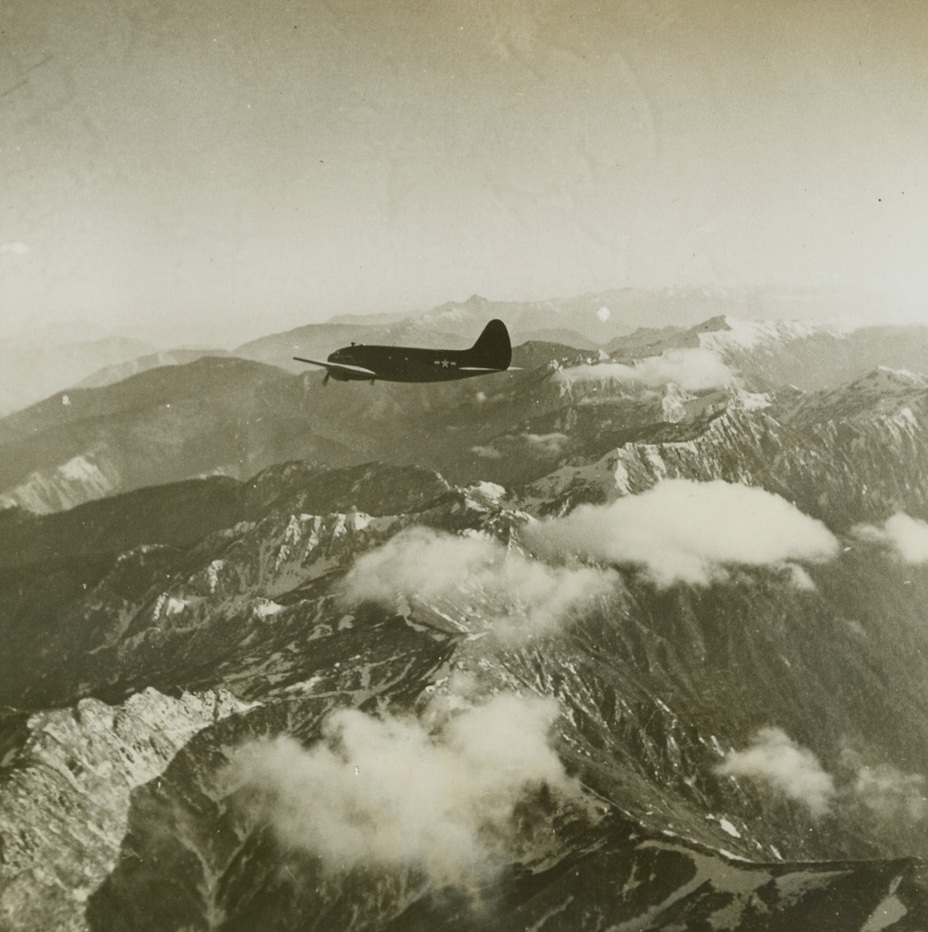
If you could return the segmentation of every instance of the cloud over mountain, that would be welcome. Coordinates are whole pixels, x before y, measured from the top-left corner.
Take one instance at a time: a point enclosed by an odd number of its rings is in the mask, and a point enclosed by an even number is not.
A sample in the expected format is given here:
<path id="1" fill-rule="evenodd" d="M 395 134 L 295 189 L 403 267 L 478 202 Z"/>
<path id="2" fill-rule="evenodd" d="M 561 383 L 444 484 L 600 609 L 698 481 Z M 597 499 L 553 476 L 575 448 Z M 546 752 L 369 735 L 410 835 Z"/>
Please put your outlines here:
<path id="1" fill-rule="evenodd" d="M 796 742 L 780 728 L 767 726 L 758 730 L 749 746 L 742 750 L 730 750 L 715 771 L 719 775 L 746 778 L 763 784 L 789 798 L 804 803 L 815 818 L 823 815 L 833 806 L 861 805 L 883 821 L 898 820 L 908 824 L 921 821 L 928 815 L 928 782 L 922 774 L 905 772 L 885 762 L 866 763 L 860 754 L 849 747 L 842 751 L 835 777 L 824 769 L 814 753 Z"/>
<path id="2" fill-rule="evenodd" d="M 516 807 L 531 800 L 544 787 L 560 800 L 580 799 L 579 785 L 567 776 L 547 737 L 559 710 L 555 700 L 502 692 L 482 705 L 470 706 L 431 729 L 414 717 L 375 717 L 350 708 L 334 713 L 324 722 L 322 740 L 307 749 L 288 736 L 254 741 L 239 749 L 228 774 L 229 788 L 241 811 L 267 822 L 285 845 L 313 853 L 331 867 L 408 867 L 420 870 L 438 884 L 468 886 L 492 869 L 497 859 L 523 841 L 514 818 Z"/>
<path id="3" fill-rule="evenodd" d="M 565 434 L 561 432 L 552 432 L 541 434 L 527 432 L 522 435 L 528 444 L 537 448 L 546 455 L 556 455 L 569 441 L 569 437 Z"/>
<path id="4" fill-rule="evenodd" d="M 701 348 L 666 349 L 661 355 L 643 358 L 631 365 L 609 362 L 592 365 L 582 365 L 561 370 L 556 374 L 559 381 L 566 382 L 611 380 L 657 387 L 672 382 L 687 390 L 694 391 L 705 390 L 729 385 L 734 379 L 734 375 L 715 353 Z"/>
<path id="5" fill-rule="evenodd" d="M 836 539 L 822 523 L 807 516 L 780 497 L 760 489 L 722 481 L 700 482 L 673 478 L 639 495 L 622 498 L 608 505 L 581 505 L 565 517 L 546 520 L 526 528 L 526 539 L 540 554 L 576 555 L 614 563 L 641 565 L 657 585 L 668 586 L 678 582 L 705 585 L 726 575 L 726 565 L 758 566 L 786 564 L 793 560 L 819 562 L 835 557 L 838 547 Z"/>
<path id="6" fill-rule="evenodd" d="M 758 730 L 751 745 L 741 751 L 731 750 L 716 770 L 719 775 L 745 777 L 765 784 L 789 798 L 804 803 L 815 817 L 825 815 L 835 794 L 834 779 L 823 768 L 812 751 L 797 744 L 780 728 L 766 727 Z"/>
<path id="7" fill-rule="evenodd" d="M 916 519 L 903 512 L 898 512 L 885 521 L 882 525 L 871 525 L 867 524 L 857 525 L 852 532 L 861 539 L 884 545 L 892 549 L 904 562 L 913 564 L 928 563 L 928 522 Z"/>
<path id="8" fill-rule="evenodd" d="M 614 572 L 585 567 L 551 566 L 507 549 L 497 539 L 477 533 L 460 536 L 416 526 L 400 532 L 380 548 L 359 556 L 339 587 L 342 600 L 351 607 L 369 601 L 398 612 L 440 600 L 481 604 L 483 616 L 492 618 L 503 636 L 517 636 L 551 628 L 588 599 L 607 593 L 616 580 Z"/>

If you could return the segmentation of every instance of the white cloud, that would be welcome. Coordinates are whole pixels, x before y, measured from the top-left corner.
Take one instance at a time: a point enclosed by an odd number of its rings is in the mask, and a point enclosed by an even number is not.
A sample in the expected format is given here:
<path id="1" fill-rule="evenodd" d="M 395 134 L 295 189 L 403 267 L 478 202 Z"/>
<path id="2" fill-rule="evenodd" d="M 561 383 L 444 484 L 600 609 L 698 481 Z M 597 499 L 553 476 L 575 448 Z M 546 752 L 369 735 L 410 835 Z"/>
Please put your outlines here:
<path id="1" fill-rule="evenodd" d="M 405 612 L 412 606 L 450 602 L 453 608 L 477 619 L 488 618 L 495 622 L 495 630 L 505 636 L 527 635 L 552 627 L 589 599 L 607 593 L 616 581 L 615 573 L 587 567 L 552 567 L 504 547 L 497 539 L 480 534 L 458 536 L 422 527 L 404 529 L 384 545 L 358 558 L 343 580 L 338 594 L 349 607 L 370 600 L 392 611 Z M 480 611 L 466 611 L 478 605 Z"/>
<path id="2" fill-rule="evenodd" d="M 854 791 L 864 804 L 883 818 L 894 816 L 901 816 L 916 821 L 923 819 L 928 813 L 928 789 L 924 775 L 905 773 L 889 765 L 883 764 L 873 767 L 862 765 L 858 771 L 854 785 Z"/>
<path id="3" fill-rule="evenodd" d="M 888 546 L 904 561 L 911 564 L 928 563 L 928 523 L 911 517 L 901 511 L 888 519 L 881 526 L 871 525 L 858 525 L 851 532 L 859 538 Z"/>
<path id="4" fill-rule="evenodd" d="M 855 797 L 882 820 L 903 819 L 908 823 L 922 821 L 928 814 L 928 782 L 922 774 L 906 773 L 886 763 L 865 764 L 860 754 L 848 747 L 842 752 L 841 761 L 844 768 L 852 774 L 849 790 Z"/>
<path id="5" fill-rule="evenodd" d="M 22 257 L 30 254 L 30 248 L 27 243 L 16 241 L 11 241 L 0 244 L 0 254 L 7 254 Z"/>
<path id="6" fill-rule="evenodd" d="M 530 447 L 531 454 L 554 455 L 560 453 L 569 441 L 569 437 L 561 432 L 552 432 L 541 434 L 528 432 L 524 432 L 501 440 L 506 445 L 511 453 L 518 448 L 513 446 L 522 442 Z M 495 447 L 486 445 L 477 445 L 470 448 L 470 452 L 487 459 L 499 459 L 503 458 L 503 453 Z M 524 446 L 518 452 L 525 453 Z"/>
<path id="7" fill-rule="evenodd" d="M 552 432 L 543 434 L 527 433 L 522 435 L 527 442 L 531 445 L 538 448 L 542 453 L 550 455 L 559 453 L 565 444 L 569 442 L 568 436 L 561 432 Z"/>
<path id="8" fill-rule="evenodd" d="M 604 323 L 610 319 L 611 315 L 611 310 L 605 306 L 601 306 L 598 310 L 596 314 L 597 318 Z"/>
<path id="9" fill-rule="evenodd" d="M 594 365 L 585 365 L 559 370 L 555 378 L 563 382 L 604 381 L 613 380 L 621 382 L 637 383 L 652 387 L 659 387 L 671 382 L 675 383 L 685 390 L 696 391 L 726 386 L 734 382 L 734 375 L 715 353 L 701 348 L 668 349 L 659 356 L 649 357 L 637 361 L 631 366 L 619 363 L 601 363 Z"/>
<path id="10" fill-rule="evenodd" d="M 804 803 L 813 816 L 819 817 L 826 813 L 835 794 L 834 779 L 821 766 L 817 758 L 809 749 L 799 746 L 781 729 L 774 727 L 764 727 L 757 732 L 751 745 L 743 751 L 730 751 L 715 771 L 722 775 L 744 777 L 764 783 L 791 799 Z"/>
<path id="11" fill-rule="evenodd" d="M 581 505 L 566 517 L 550 519 L 525 528 L 527 543 L 543 555 L 572 554 L 618 564 L 640 564 L 658 586 L 669 586 L 677 582 L 704 585 L 725 576 L 725 565 L 782 565 L 794 560 L 818 562 L 835 557 L 839 543 L 822 523 L 807 516 L 780 497 L 763 490 L 719 480 L 703 483 L 673 478 L 639 495 L 625 497 L 605 506 Z M 811 581 L 801 573 L 793 573 L 793 583 L 803 589 Z"/>
<path id="12" fill-rule="evenodd" d="M 781 728 L 767 727 L 759 730 L 748 748 L 742 751 L 730 751 L 716 770 L 718 774 L 749 778 L 765 783 L 783 794 L 806 804 L 814 816 L 823 815 L 833 803 L 845 805 L 854 802 L 861 803 L 883 820 L 902 819 L 908 824 L 921 821 L 928 815 L 928 782 L 922 774 L 906 773 L 886 763 L 866 765 L 857 752 L 848 748 L 841 753 L 840 786 L 836 786 L 836 779 L 824 770 L 812 751 L 797 745 Z"/>
<path id="13" fill-rule="evenodd" d="M 270 824 L 283 844 L 317 854 L 332 870 L 360 867 L 409 867 L 423 871 L 434 883 L 468 886 L 524 842 L 514 816 L 516 807 L 545 785 L 562 801 L 582 799 L 579 785 L 567 776 L 547 737 L 559 710 L 555 700 L 505 693 L 444 719 L 436 729 L 427 729 L 417 718 L 375 718 L 353 709 L 333 713 L 324 724 L 322 741 L 306 749 L 288 736 L 252 742 L 240 748 L 229 771 L 229 787 L 241 809 Z"/>

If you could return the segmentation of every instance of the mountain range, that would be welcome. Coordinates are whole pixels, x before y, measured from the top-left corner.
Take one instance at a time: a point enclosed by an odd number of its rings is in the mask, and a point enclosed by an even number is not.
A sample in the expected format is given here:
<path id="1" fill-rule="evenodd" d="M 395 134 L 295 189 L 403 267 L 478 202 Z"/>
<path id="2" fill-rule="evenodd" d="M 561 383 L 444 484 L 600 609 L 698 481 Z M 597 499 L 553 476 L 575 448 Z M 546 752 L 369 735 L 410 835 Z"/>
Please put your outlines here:
<path id="1" fill-rule="evenodd" d="M 928 926 L 928 618 L 928 341 L 924 329 L 883 327 L 854 330 L 708 314 L 703 319 L 569 341 L 572 326 L 537 326 L 514 351 L 518 371 L 448 385 L 323 384 L 320 372 L 293 373 L 275 362 L 301 335 L 272 336 L 239 354 L 196 358 L 61 392 L 0 421 L 0 840 L 0 924 L 9 929 L 161 929 L 916 930 Z M 451 305 L 424 321 L 362 323 L 403 337 L 464 339 L 474 321 Z"/>
<path id="2" fill-rule="evenodd" d="M 183 340 L 112 333 L 83 320 L 36 327 L 0 338 L 0 418 L 70 388 L 103 386 L 158 366 L 186 363 L 205 355 L 234 355 L 300 372 L 303 368 L 292 360 L 294 354 L 324 359 L 333 349 L 353 341 L 371 343 L 418 343 L 452 348 L 470 345 L 490 317 L 505 319 L 517 343 L 533 340 L 564 343 L 583 349 L 594 349 L 642 327 L 691 326 L 715 314 L 747 319 L 783 320 L 800 317 L 818 320 L 881 318 L 888 310 L 877 297 L 839 289 L 808 291 L 797 289 L 642 289 L 626 288 L 542 301 L 496 301 L 477 296 L 409 314 L 342 315 L 277 334 L 265 335 L 233 348 L 219 332 L 213 348 L 197 343 L 194 349 Z"/>

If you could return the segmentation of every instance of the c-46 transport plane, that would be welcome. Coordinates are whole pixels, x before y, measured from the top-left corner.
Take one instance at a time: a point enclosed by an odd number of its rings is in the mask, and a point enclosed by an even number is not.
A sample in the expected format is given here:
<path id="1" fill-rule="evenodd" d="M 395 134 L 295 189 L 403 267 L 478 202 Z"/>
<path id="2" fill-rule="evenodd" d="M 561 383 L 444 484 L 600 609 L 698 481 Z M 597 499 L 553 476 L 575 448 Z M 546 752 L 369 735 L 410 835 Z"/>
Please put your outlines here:
<path id="1" fill-rule="evenodd" d="M 326 362 L 296 357 L 295 360 L 321 366 L 327 370 L 325 382 L 331 377 L 339 381 L 359 380 L 372 382 L 376 380 L 411 382 L 427 382 L 459 379 L 505 371 L 509 368 L 512 354 L 510 338 L 505 323 L 495 318 L 489 322 L 473 346 L 465 350 L 449 350 L 408 347 L 355 344 L 338 349 L 329 355 Z"/>

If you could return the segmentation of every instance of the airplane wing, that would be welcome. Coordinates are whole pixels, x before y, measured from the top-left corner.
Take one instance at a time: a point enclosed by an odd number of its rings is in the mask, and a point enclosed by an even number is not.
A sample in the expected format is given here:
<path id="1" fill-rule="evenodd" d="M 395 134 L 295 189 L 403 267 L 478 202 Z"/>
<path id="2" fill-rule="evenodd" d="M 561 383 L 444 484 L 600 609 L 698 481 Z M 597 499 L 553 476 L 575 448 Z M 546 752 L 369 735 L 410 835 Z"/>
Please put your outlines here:
<path id="1" fill-rule="evenodd" d="M 367 376 L 373 378 L 378 374 L 372 370 L 363 367 L 347 364 L 318 361 L 300 357 L 292 357 L 294 360 L 323 367 L 330 371 L 338 372 L 340 371 L 349 374 Z"/>
<path id="2" fill-rule="evenodd" d="M 482 373 L 487 373 L 511 371 L 520 371 L 520 367 L 509 367 L 505 369 L 485 367 L 477 367 L 459 366 L 456 371 Z"/>

